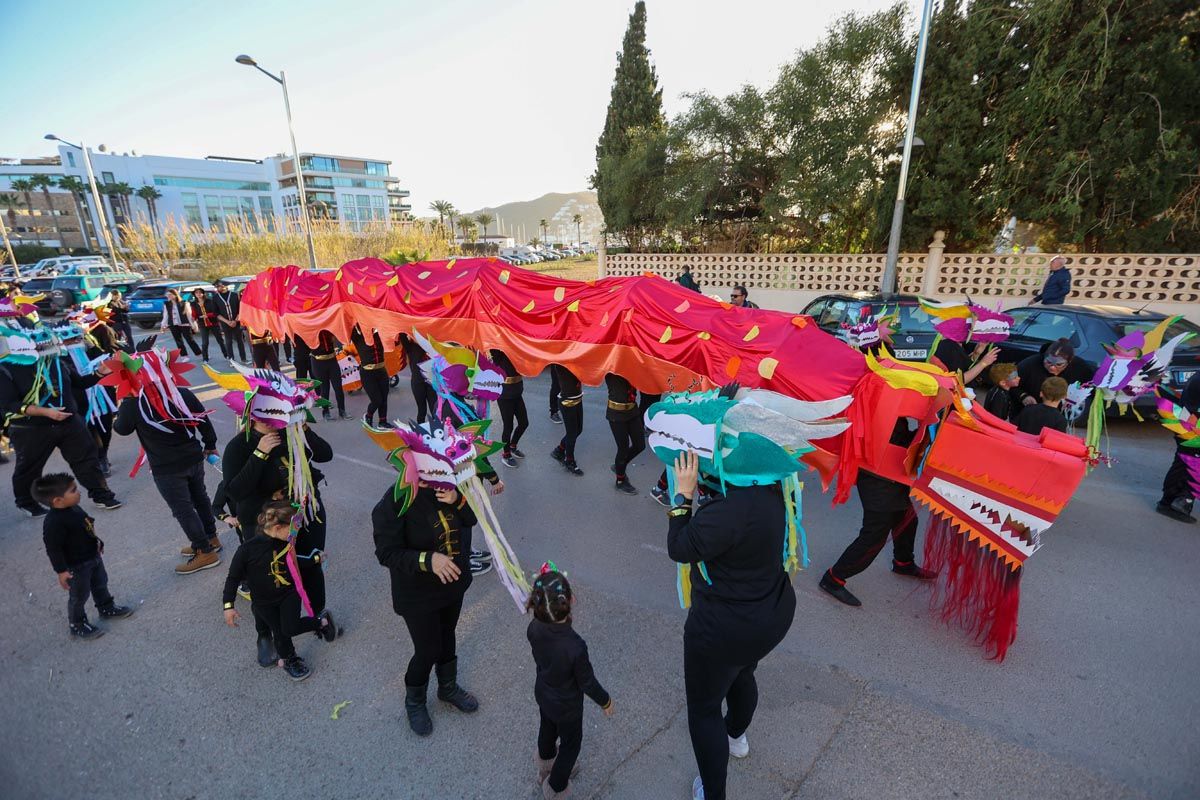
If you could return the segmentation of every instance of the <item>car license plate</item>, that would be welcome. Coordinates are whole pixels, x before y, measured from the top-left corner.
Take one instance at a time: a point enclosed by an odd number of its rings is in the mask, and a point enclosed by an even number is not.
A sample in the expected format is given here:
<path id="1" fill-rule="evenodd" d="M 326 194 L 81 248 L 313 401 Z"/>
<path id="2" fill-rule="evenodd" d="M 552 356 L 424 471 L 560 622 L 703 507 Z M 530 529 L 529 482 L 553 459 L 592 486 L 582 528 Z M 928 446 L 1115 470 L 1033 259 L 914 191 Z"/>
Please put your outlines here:
<path id="1" fill-rule="evenodd" d="M 894 351 L 897 358 L 908 360 L 923 360 L 927 357 L 928 351 L 925 349 L 898 349 Z"/>
<path id="2" fill-rule="evenodd" d="M 1178 370 L 1174 372 L 1174 383 L 1181 386 L 1189 380 L 1196 374 L 1197 370 Z"/>
<path id="3" fill-rule="evenodd" d="M 153 304 L 151 301 L 134 301 L 131 305 L 131 311 L 154 311 Z"/>

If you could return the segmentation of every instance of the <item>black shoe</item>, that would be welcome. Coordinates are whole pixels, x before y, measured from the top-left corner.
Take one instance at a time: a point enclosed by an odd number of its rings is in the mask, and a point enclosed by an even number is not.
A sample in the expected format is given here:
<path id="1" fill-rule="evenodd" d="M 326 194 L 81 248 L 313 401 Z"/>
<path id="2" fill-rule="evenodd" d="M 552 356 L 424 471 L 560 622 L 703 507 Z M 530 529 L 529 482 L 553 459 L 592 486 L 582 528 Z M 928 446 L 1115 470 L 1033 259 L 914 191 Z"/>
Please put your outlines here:
<path id="1" fill-rule="evenodd" d="M 316 633 L 327 643 L 335 640 L 339 634 L 338 628 L 330 611 L 327 609 L 322 611 L 319 616 L 323 623 Z"/>
<path id="2" fill-rule="evenodd" d="M 468 560 L 471 573 L 473 577 L 475 577 L 489 573 L 493 568 L 493 563 L 490 554 L 485 554 L 487 559 L 476 557 L 475 553 L 472 553 Z"/>
<path id="3" fill-rule="evenodd" d="M 437 664 L 435 668 L 438 683 L 437 696 L 439 700 L 448 703 L 464 713 L 473 713 L 477 711 L 479 706 L 478 699 L 457 684 L 457 658 L 445 664 Z"/>
<path id="4" fill-rule="evenodd" d="M 574 460 L 564 460 L 563 465 L 567 471 L 576 476 L 583 476 L 584 472 L 577 464 Z"/>
<path id="5" fill-rule="evenodd" d="M 276 666 L 278 659 L 273 643 L 270 637 L 259 636 L 257 640 L 257 659 L 260 666 L 266 668 Z"/>
<path id="6" fill-rule="evenodd" d="M 114 496 L 103 500 L 95 501 L 96 505 L 105 510 L 115 510 L 120 508 L 123 506 L 123 502 L 118 499 Z"/>
<path id="7" fill-rule="evenodd" d="M 549 416 L 552 423 L 559 424 L 564 424 L 560 413 L 556 411 L 551 411 Z"/>
<path id="8" fill-rule="evenodd" d="M 134 612 L 134 608 L 118 605 L 114 604 L 97 610 L 102 618 L 123 618 L 131 616 Z"/>
<path id="9" fill-rule="evenodd" d="M 551 455 L 554 459 L 560 462 L 565 462 L 565 451 L 561 447 L 557 447 L 552 451 Z"/>
<path id="10" fill-rule="evenodd" d="M 292 681 L 302 681 L 309 677 L 313 672 L 300 657 L 295 655 L 283 661 L 283 667 L 285 672 Z"/>
<path id="11" fill-rule="evenodd" d="M 505 453 L 501 455 L 501 460 L 504 465 L 514 469 L 518 466 L 517 462 L 514 457 L 511 453 Z"/>
<path id="12" fill-rule="evenodd" d="M 527 456 L 518 448 L 514 446 L 511 450 L 512 455 L 519 459 L 523 459 Z"/>
<path id="13" fill-rule="evenodd" d="M 333 420 L 332 413 L 327 409 L 322 410 L 322 420 L 328 422 Z"/>
<path id="14" fill-rule="evenodd" d="M 1196 518 L 1179 506 L 1183 505 L 1178 498 L 1170 504 L 1159 502 L 1155 510 L 1159 513 L 1174 520 L 1188 524 L 1192 524 L 1196 522 Z"/>
<path id="15" fill-rule="evenodd" d="M 48 513 L 47 509 L 39 504 L 34 503 L 30 505 L 17 505 L 18 510 L 27 515 L 34 518 L 44 517 Z"/>
<path id="16" fill-rule="evenodd" d="M 631 496 L 638 494 L 638 490 L 630 484 L 627 477 L 618 479 L 615 484 L 615 489 L 618 491 Z"/>
<path id="17" fill-rule="evenodd" d="M 339 419 L 344 420 L 350 420 L 352 417 L 347 413 L 343 410 L 338 412 Z"/>
<path id="18" fill-rule="evenodd" d="M 378 428 L 383 429 L 392 429 L 395 427 L 392 422 L 386 419 L 381 418 L 377 426 Z"/>
<path id="19" fill-rule="evenodd" d="M 98 638 L 106 633 L 103 629 L 95 627 L 86 620 L 79 624 L 70 624 L 70 633 L 72 637 L 87 640 Z"/>
<path id="20" fill-rule="evenodd" d="M 862 605 L 861 601 L 844 586 L 835 582 L 827 570 L 819 584 L 820 588 L 839 601 L 849 606 L 858 607 Z"/>
<path id="21" fill-rule="evenodd" d="M 433 732 L 433 727 L 426 703 L 427 689 L 427 684 L 419 686 L 406 686 L 405 709 L 410 727 L 414 733 L 420 736 L 428 736 Z"/>
<path id="22" fill-rule="evenodd" d="M 897 574 L 915 578 L 919 580 L 933 580 L 937 578 L 938 573 L 921 567 L 912 562 L 902 564 L 893 560 L 892 567 L 892 571 Z"/>
<path id="23" fill-rule="evenodd" d="M 372 418 L 368 415 L 364 414 L 362 418 L 362 422 L 369 427 L 373 427 Z"/>

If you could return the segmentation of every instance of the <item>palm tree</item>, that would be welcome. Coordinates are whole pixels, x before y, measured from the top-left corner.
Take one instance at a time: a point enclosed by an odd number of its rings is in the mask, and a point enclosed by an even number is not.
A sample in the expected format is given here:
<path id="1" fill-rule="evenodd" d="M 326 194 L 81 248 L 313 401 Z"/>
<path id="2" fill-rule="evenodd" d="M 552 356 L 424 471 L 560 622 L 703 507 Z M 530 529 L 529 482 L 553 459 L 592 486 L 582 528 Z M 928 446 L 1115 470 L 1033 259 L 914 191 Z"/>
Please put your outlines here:
<path id="1" fill-rule="evenodd" d="M 4 193 L 0 195 L 0 207 L 4 207 L 6 215 L 8 219 L 8 227 L 11 231 L 15 227 L 16 209 L 24 205 L 23 201 L 16 195 Z"/>
<path id="2" fill-rule="evenodd" d="M 583 218 L 580 213 L 575 213 L 572 217 L 572 221 L 576 225 L 577 231 L 576 245 L 581 244 L 581 225 Z"/>
<path id="3" fill-rule="evenodd" d="M 445 218 L 453 208 L 452 204 L 448 201 L 434 200 L 429 207 L 439 215 L 439 226 L 444 226 L 445 222 Z"/>
<path id="4" fill-rule="evenodd" d="M 87 186 L 77 177 L 68 175 L 59 179 L 57 183 L 59 188 L 71 194 L 80 224 L 81 234 L 84 240 L 85 248 L 92 250 L 92 241 L 84 209 Z M 100 249 L 97 243 L 96 251 Z"/>
<path id="5" fill-rule="evenodd" d="M 536 248 L 541 244 L 541 240 L 536 236 L 532 237 L 529 243 L 532 246 Z"/>
<path id="6" fill-rule="evenodd" d="M 539 220 L 539 227 L 542 232 L 542 239 L 547 241 L 548 237 L 548 221 L 544 218 Z"/>
<path id="7" fill-rule="evenodd" d="M 455 238 L 455 223 L 459 216 L 459 212 L 451 204 L 445 213 L 450 225 L 450 229 L 451 239 Z"/>
<path id="8" fill-rule="evenodd" d="M 147 207 L 152 227 L 156 235 L 158 231 L 157 219 L 156 200 L 162 198 L 162 193 L 153 186 L 149 185 L 144 185 L 136 191 L 137 195 L 146 202 Z"/>
<path id="9" fill-rule="evenodd" d="M 59 249 L 65 251 L 66 249 L 61 228 L 54 210 L 49 188 L 56 185 L 56 181 L 51 176 L 44 174 L 35 174 L 28 179 L 33 187 L 41 189 L 52 225 L 59 243 Z"/>
<path id="10" fill-rule="evenodd" d="M 474 221 L 469 217 L 461 217 L 459 227 L 464 238 L 472 244 L 476 241 L 478 229 Z"/>
<path id="11" fill-rule="evenodd" d="M 27 215 L 30 216 L 29 229 L 39 245 L 43 243 L 38 229 L 33 220 L 32 191 L 36 188 L 30 179 L 20 178 L 11 181 L 11 188 L 16 191 L 20 192 L 23 196 Z"/>
<path id="12" fill-rule="evenodd" d="M 495 221 L 495 216 L 487 212 L 483 212 L 476 215 L 475 220 L 483 230 L 484 239 L 486 241 L 488 226 Z"/>

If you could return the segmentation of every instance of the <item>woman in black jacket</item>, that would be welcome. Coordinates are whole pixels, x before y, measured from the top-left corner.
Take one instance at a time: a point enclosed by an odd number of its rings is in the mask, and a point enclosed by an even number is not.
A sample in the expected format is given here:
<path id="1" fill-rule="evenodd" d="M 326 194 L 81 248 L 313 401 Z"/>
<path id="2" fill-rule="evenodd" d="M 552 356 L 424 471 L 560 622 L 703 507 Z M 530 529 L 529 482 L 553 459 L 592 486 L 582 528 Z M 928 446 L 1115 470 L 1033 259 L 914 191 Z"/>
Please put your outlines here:
<path id="1" fill-rule="evenodd" d="M 279 430 L 265 423 L 255 420 L 248 431 L 238 433 L 225 447 L 222 458 L 223 479 L 225 495 L 234 508 L 241 528 L 247 535 L 256 529 L 258 513 L 271 500 L 289 500 L 287 450 Z M 326 592 L 324 572 L 320 560 L 308 555 L 325 551 L 327 527 L 326 511 L 317 489 L 324 477 L 318 468 L 311 466 L 312 481 L 316 495 L 315 517 L 300 529 L 296 542 L 296 551 L 304 584 L 314 610 L 318 614 L 326 608 Z M 304 431 L 309 464 L 324 463 L 332 461 L 333 451 L 329 444 L 306 425 Z M 258 647 L 259 661 L 264 667 L 275 664 L 271 649 L 270 630 L 255 620 L 259 636 Z"/>
<path id="2" fill-rule="evenodd" d="M 192 314 L 191 304 L 182 300 L 177 289 L 168 289 L 165 297 L 160 329 L 164 332 L 169 330 L 181 355 L 181 361 L 187 362 L 188 346 L 196 356 L 201 356 L 201 351 L 192 337 L 192 332 L 198 328 Z"/>
<path id="3" fill-rule="evenodd" d="M 436 489 L 421 481 L 406 510 L 390 486 L 371 513 L 376 556 L 380 564 L 389 569 L 394 612 L 404 619 L 415 647 L 405 674 L 405 707 L 411 729 L 420 736 L 430 736 L 433 727 L 426 703 L 429 674 L 435 668 L 438 682 L 437 698 L 469 714 L 478 709 L 478 699 L 458 685 L 455 631 L 466 591 L 472 583 L 469 555 L 476 515 L 456 489 Z"/>
<path id="4" fill-rule="evenodd" d="M 781 560 L 787 528 L 785 502 L 778 485 L 730 487 L 725 495 L 713 498 L 692 513 L 692 502 L 698 483 L 698 458 L 693 452 L 680 456 L 675 463 L 676 491 L 669 517 L 668 554 L 675 562 L 691 564 L 704 563 L 707 580 L 693 567 L 692 603 L 684 629 L 684 673 L 689 731 L 699 771 L 693 786 L 693 796 L 710 800 L 724 800 L 729 755 L 744 757 L 750 752 L 745 736 L 759 699 L 754 674 L 759 662 L 785 638 L 795 613 L 795 594 Z M 722 715 L 722 702 L 727 703 L 727 712 Z"/>

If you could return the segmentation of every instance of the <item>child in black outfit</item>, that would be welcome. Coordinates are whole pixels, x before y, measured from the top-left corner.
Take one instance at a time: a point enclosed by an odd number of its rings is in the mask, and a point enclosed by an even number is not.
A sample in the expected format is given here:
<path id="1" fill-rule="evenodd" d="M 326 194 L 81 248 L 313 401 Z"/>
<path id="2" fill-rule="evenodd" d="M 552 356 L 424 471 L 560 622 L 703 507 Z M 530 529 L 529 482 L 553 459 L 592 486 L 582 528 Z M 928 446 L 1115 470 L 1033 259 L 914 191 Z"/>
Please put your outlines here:
<path id="1" fill-rule="evenodd" d="M 1068 422 L 1059 407 L 1066 396 L 1068 387 L 1066 381 L 1060 377 L 1051 377 L 1044 380 L 1040 389 L 1041 403 L 1027 406 L 1019 414 L 1016 421 L 1017 428 L 1023 432 L 1038 436 L 1046 426 L 1065 433 L 1068 429 Z"/>
<path id="2" fill-rule="evenodd" d="M 998 363 L 992 365 L 989 371 L 989 378 L 992 384 L 991 388 L 986 393 L 983 404 L 985 410 L 1002 420 L 1009 421 L 1013 416 L 1012 392 L 1019 385 L 1020 379 L 1016 365 L 1011 363 Z"/>
<path id="3" fill-rule="evenodd" d="M 80 493 L 74 478 L 65 473 L 43 475 L 33 483 L 32 494 L 35 500 L 51 509 L 43 518 L 43 537 L 46 550 L 61 587 L 69 592 L 68 615 L 71 635 L 83 639 L 93 639 L 103 635 L 104 629 L 91 625 L 86 616 L 85 605 L 90 594 L 101 617 L 111 619 L 131 616 L 133 609 L 117 605 L 107 587 L 107 575 L 102 559 L 103 543 L 94 532 L 94 520 L 79 507 Z"/>
<path id="4" fill-rule="evenodd" d="M 572 590 L 566 579 L 552 562 L 543 564 L 526 605 L 534 616 L 526 630 L 536 665 L 535 698 L 539 706 L 540 722 L 536 759 L 543 796 L 548 799 L 565 797 L 580 752 L 582 737 L 583 698 L 585 694 L 601 706 L 606 716 L 614 715 L 612 699 L 595 677 L 588 656 L 586 643 L 571 627 Z"/>
<path id="5" fill-rule="evenodd" d="M 269 628 L 282 666 L 293 681 L 305 680 L 312 671 L 297 654 L 291 637 L 306 632 L 314 632 L 327 642 L 332 642 L 339 633 L 329 610 L 324 610 L 316 617 L 301 617 L 301 597 L 285 559 L 293 545 L 290 539 L 295 511 L 291 503 L 286 501 L 272 501 L 264 507 L 258 518 L 259 535 L 252 537 L 240 545 L 232 560 L 223 593 L 224 618 L 227 625 L 237 627 L 240 616 L 234 607 L 239 585 L 244 581 L 249 585 L 252 596 L 251 607 L 254 616 Z"/>

